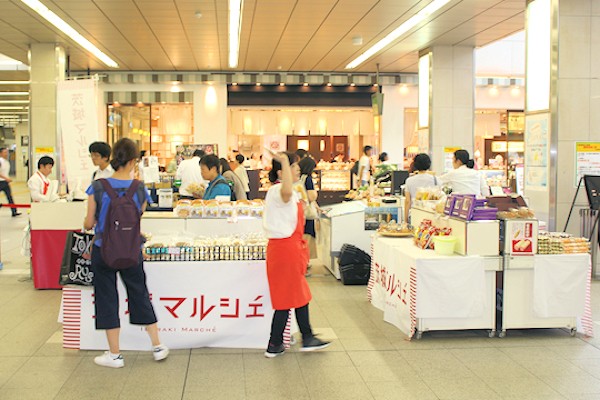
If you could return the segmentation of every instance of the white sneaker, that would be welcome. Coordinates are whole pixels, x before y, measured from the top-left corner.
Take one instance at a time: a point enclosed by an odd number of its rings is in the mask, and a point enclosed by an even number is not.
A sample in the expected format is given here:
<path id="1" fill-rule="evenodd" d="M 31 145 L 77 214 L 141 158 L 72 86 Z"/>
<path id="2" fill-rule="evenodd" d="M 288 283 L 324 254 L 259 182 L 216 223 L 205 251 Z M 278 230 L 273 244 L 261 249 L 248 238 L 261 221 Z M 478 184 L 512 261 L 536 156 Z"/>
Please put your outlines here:
<path id="1" fill-rule="evenodd" d="M 169 348 L 163 345 L 160 345 L 153 348 L 153 356 L 155 361 L 159 361 L 163 360 L 167 358 L 169 354 Z"/>
<path id="2" fill-rule="evenodd" d="M 106 367 L 115 368 L 120 368 L 124 367 L 124 361 L 123 357 L 120 353 L 117 358 L 113 358 L 107 350 L 103 355 L 95 357 L 94 360 L 95 364 Z"/>

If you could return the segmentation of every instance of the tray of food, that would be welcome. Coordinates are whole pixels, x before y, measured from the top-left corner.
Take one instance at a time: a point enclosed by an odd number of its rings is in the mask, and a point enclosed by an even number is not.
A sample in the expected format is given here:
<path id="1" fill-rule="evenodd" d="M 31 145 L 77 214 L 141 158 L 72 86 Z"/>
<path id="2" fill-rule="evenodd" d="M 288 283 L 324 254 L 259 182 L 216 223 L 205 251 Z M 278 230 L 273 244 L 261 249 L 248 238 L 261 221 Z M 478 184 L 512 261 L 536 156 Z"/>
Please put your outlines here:
<path id="1" fill-rule="evenodd" d="M 410 237 L 414 235 L 414 230 L 411 226 L 406 223 L 398 224 L 393 220 L 388 223 L 382 223 L 377 231 L 381 236 L 388 237 Z"/>

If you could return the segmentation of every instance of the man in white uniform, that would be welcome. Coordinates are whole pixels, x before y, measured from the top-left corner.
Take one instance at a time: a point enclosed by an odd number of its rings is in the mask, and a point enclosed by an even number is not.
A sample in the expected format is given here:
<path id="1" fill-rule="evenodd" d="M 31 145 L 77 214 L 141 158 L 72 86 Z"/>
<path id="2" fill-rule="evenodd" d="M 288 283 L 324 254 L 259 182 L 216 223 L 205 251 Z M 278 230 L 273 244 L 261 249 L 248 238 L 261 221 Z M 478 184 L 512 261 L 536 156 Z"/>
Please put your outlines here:
<path id="1" fill-rule="evenodd" d="M 14 204 L 11 192 L 10 183 L 13 180 L 9 177 L 10 173 L 10 163 L 8 159 L 8 149 L 3 147 L 0 150 L 0 192 L 4 192 L 7 198 L 8 204 Z M 13 217 L 21 215 L 16 208 L 11 208 L 12 214 Z"/>
<path id="2" fill-rule="evenodd" d="M 359 161 L 359 171 L 358 176 L 360 179 L 361 187 L 369 184 L 370 177 L 371 171 L 371 160 L 370 158 L 372 154 L 372 147 L 368 145 L 364 147 L 363 153 L 365 153 L 361 157 Z"/>
<path id="3" fill-rule="evenodd" d="M 191 159 L 181 161 L 176 173 L 176 179 L 181 181 L 179 192 L 181 198 L 194 198 L 193 194 L 187 190 L 188 185 L 195 183 L 199 184 L 205 182 L 202 176 L 200 166 L 199 164 L 200 160 L 206 153 L 202 150 L 195 150 Z"/>
<path id="4" fill-rule="evenodd" d="M 42 156 L 38 162 L 38 170 L 28 180 L 27 184 L 30 191 L 31 199 L 34 202 L 49 202 L 54 200 L 57 197 L 51 193 L 50 186 L 50 181 L 48 177 L 52 172 L 54 161 L 50 156 Z"/>
<path id="5" fill-rule="evenodd" d="M 93 180 L 112 177 L 114 171 L 112 167 L 109 162 L 111 153 L 111 147 L 107 143 L 98 141 L 91 144 L 89 147 L 90 156 L 94 165 L 98 167 L 98 170 L 95 171 L 92 177 Z"/>

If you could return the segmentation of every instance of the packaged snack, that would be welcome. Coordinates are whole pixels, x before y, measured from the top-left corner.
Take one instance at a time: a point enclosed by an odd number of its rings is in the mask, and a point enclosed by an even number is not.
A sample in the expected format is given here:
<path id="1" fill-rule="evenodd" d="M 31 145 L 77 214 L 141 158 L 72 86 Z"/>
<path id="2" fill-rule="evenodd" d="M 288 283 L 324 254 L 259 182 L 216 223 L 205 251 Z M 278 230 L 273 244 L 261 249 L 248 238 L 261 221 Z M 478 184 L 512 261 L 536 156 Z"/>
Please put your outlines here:
<path id="1" fill-rule="evenodd" d="M 201 200 L 194 200 L 191 202 L 190 211 L 190 217 L 195 218 L 202 218 L 203 216 L 204 206 L 204 202 Z"/>
<path id="2" fill-rule="evenodd" d="M 176 205 L 176 206 L 174 210 L 175 215 L 181 218 L 186 218 L 190 216 L 191 208 L 191 201 L 189 200 L 179 200 Z"/>
<path id="3" fill-rule="evenodd" d="M 234 206 L 232 202 L 226 201 L 218 203 L 218 216 L 221 218 L 228 218 L 232 217 L 234 210 Z"/>
<path id="4" fill-rule="evenodd" d="M 219 216 L 219 205 L 217 201 L 215 200 L 208 200 L 210 201 L 205 201 L 204 206 L 204 218 L 218 218 Z"/>
<path id="5" fill-rule="evenodd" d="M 237 201 L 235 205 L 236 211 L 238 216 L 247 217 L 251 216 L 252 203 L 250 201 L 244 200 L 240 200 L 242 201 Z"/>

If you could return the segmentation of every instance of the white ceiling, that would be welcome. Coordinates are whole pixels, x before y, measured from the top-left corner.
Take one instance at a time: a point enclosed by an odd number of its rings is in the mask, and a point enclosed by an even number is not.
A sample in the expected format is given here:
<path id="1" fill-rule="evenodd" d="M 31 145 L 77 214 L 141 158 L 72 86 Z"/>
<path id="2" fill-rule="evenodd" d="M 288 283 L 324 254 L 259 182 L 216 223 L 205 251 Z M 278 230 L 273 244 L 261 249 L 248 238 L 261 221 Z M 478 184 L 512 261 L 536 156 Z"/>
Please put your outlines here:
<path id="1" fill-rule="evenodd" d="M 346 64 L 428 4 L 431 0 L 244 0 L 240 55 L 238 71 L 343 71 Z M 121 70 L 170 71 L 227 70 L 227 0 L 42 0 L 42 2 L 118 63 Z M 409 32 L 397 42 L 358 68 L 358 72 L 374 72 L 378 63 L 382 72 L 417 72 L 417 50 L 436 44 L 482 46 L 523 29 L 525 0 L 453 0 L 432 17 Z M 0 0 L 0 53 L 26 63 L 30 43 L 58 42 L 64 45 L 69 55 L 71 70 L 104 70 L 108 69 L 18 0 Z M 357 35 L 363 38 L 362 46 L 354 46 L 351 39 Z M 198 10 L 202 13 L 201 19 L 194 16 Z M 0 79 L 6 79 L 4 72 L 0 71 Z"/>

